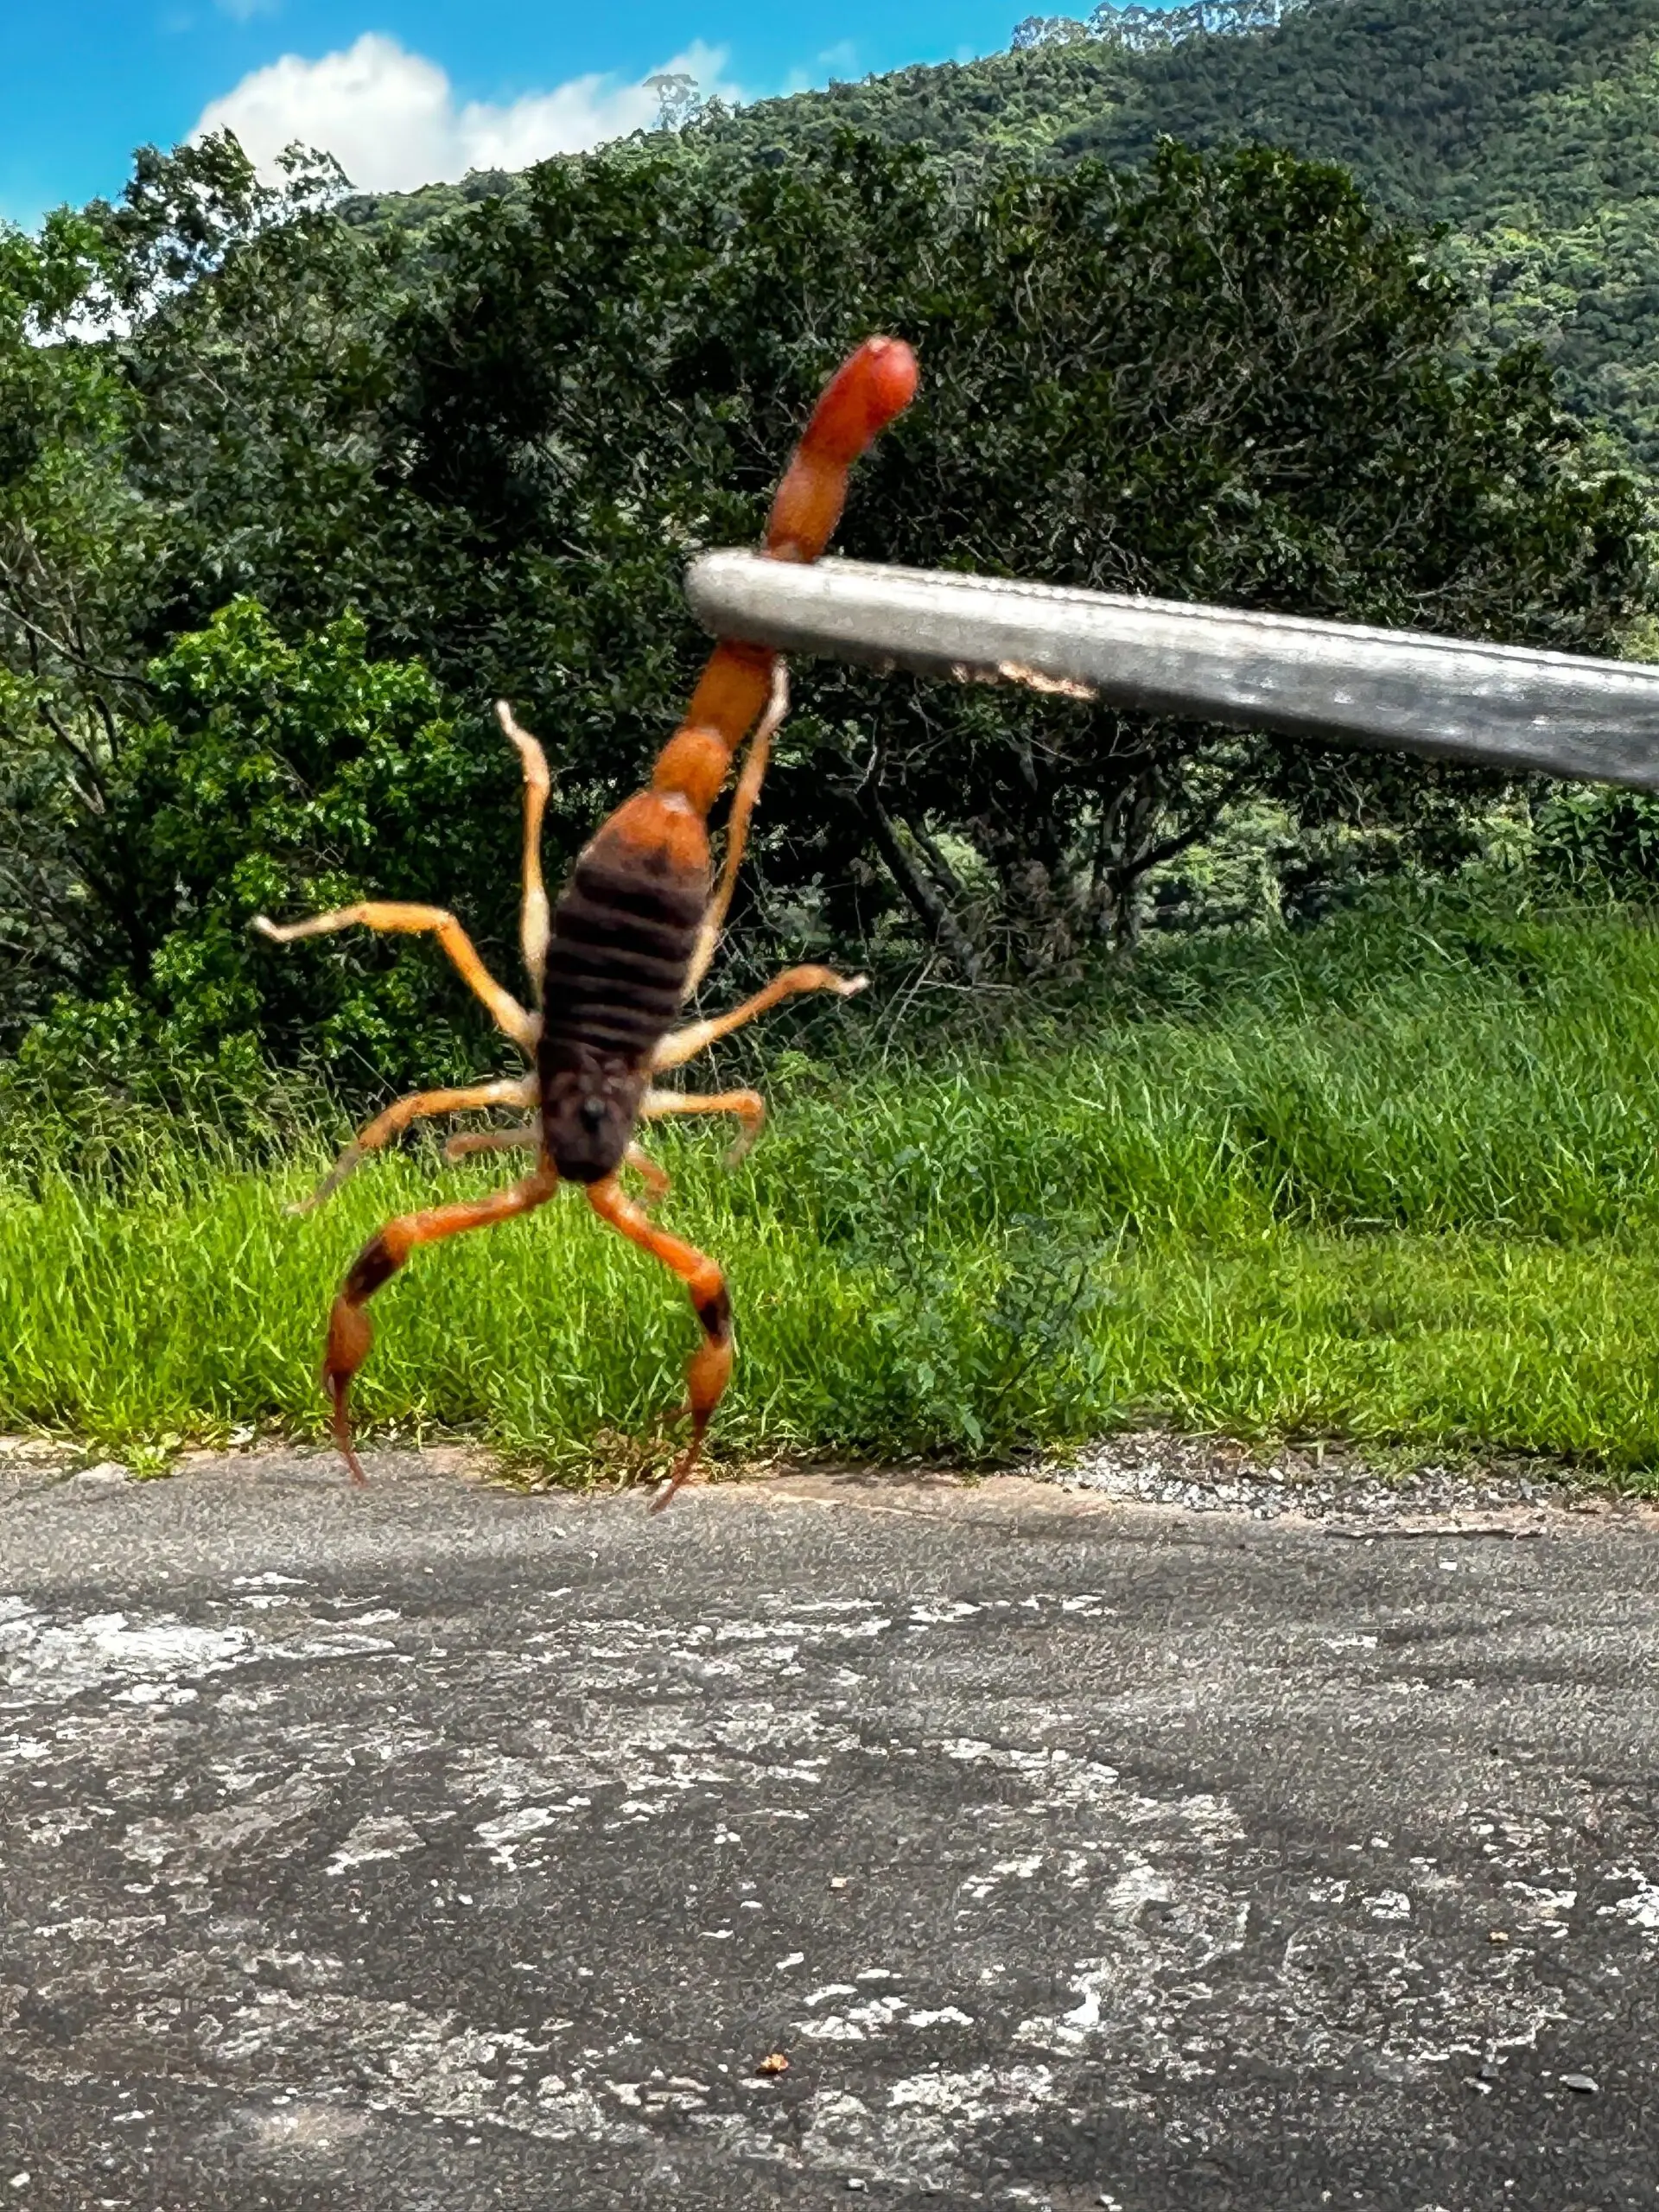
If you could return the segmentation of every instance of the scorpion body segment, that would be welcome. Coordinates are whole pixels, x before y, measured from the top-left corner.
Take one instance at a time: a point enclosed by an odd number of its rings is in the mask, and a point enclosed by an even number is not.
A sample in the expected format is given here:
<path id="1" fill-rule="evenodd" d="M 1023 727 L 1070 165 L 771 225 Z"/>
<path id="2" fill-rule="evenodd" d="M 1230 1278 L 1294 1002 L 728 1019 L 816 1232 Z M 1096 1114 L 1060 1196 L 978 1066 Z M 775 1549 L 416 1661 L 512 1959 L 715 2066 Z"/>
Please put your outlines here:
<path id="1" fill-rule="evenodd" d="M 657 759 L 650 783 L 609 816 L 579 855 L 565 888 L 550 912 L 542 881 L 539 842 L 551 781 L 541 747 L 500 705 L 501 724 L 524 764 L 525 798 L 521 939 L 537 1010 L 525 1010 L 491 977 L 454 917 L 440 909 L 372 901 L 278 929 L 261 917 L 255 926 L 282 943 L 361 923 L 373 930 L 434 932 L 504 1032 L 534 1061 L 532 1075 L 462 1090 L 416 1094 L 378 1115 L 346 1150 L 316 1195 L 327 1196 L 367 1154 L 420 1116 L 491 1103 L 532 1108 L 534 1118 L 517 1128 L 454 1141 L 450 1154 L 522 1147 L 537 1154 L 536 1169 L 506 1191 L 390 1221 L 360 1253 L 333 1306 L 324 1369 L 336 1440 L 355 1480 L 365 1479 L 351 1438 L 348 1392 L 372 1342 L 366 1303 L 419 1246 L 531 1211 L 549 1201 L 562 1180 L 585 1185 L 593 1211 L 683 1281 L 703 1338 L 687 1369 L 692 1438 L 655 1503 L 660 1508 L 690 1475 L 733 1365 L 731 1304 L 717 1263 L 658 1227 L 618 1180 L 625 1161 L 644 1175 L 653 1199 L 665 1196 L 668 1180 L 633 1141 L 638 1122 L 696 1111 L 734 1114 L 752 1141 L 765 1110 L 753 1090 L 696 1095 L 654 1090 L 652 1080 L 793 993 L 823 989 L 850 996 L 863 982 L 816 966 L 790 969 L 737 1009 L 676 1030 L 678 1010 L 707 972 L 724 920 L 774 733 L 788 706 L 782 660 L 765 646 L 724 639 L 710 655 L 683 722 Z M 764 549 L 772 558 L 809 563 L 821 555 L 841 514 L 850 465 L 915 396 L 916 359 L 902 340 L 871 338 L 842 365 L 823 394 L 772 503 Z M 734 795 L 720 880 L 713 882 L 708 817 L 751 729 L 754 729 Z"/>
<path id="2" fill-rule="evenodd" d="M 581 855 L 552 915 L 543 996 L 543 1029 L 536 1054 L 545 1150 L 561 1177 L 589 1185 L 614 1173 L 627 1153 L 654 1050 L 677 1015 L 709 896 L 709 844 L 701 821 L 689 810 L 643 794 L 610 820 Z"/>

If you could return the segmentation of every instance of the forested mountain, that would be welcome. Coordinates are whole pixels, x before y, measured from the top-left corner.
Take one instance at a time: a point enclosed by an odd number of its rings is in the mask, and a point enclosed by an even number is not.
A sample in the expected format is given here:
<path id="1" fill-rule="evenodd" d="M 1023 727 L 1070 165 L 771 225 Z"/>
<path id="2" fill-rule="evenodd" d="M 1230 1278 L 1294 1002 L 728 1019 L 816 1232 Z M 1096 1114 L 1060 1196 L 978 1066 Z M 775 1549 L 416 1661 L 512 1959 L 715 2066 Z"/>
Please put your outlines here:
<path id="1" fill-rule="evenodd" d="M 847 126 L 963 156 L 1005 149 L 1059 164 L 1088 154 L 1127 165 L 1142 162 L 1160 134 L 1201 148 L 1261 142 L 1343 164 L 1389 213 L 1453 229 L 1446 251 L 1471 290 L 1473 332 L 1504 342 L 1535 337 L 1558 366 L 1573 404 L 1610 422 L 1649 472 L 1659 471 L 1659 0 L 1312 0 L 1265 22 L 1262 10 L 1209 3 L 1155 16 L 1102 7 L 1086 25 L 1061 16 L 1033 20 L 1015 50 L 963 66 L 921 68 L 706 117 L 690 140 L 753 153 L 823 142 Z"/>
<path id="2" fill-rule="evenodd" d="M 1160 133 L 1205 146 L 1249 139 L 1279 143 L 1342 163 L 1393 213 L 1478 226 L 1522 210 L 1555 224 L 1580 219 L 1609 199 L 1649 191 L 1659 174 L 1649 73 L 1659 28 L 1657 0 L 1312 0 L 1264 33 L 1200 35 L 1134 58 L 1131 80 L 1113 106 L 1066 135 L 1065 149 L 1132 163 L 1144 158 Z"/>
<path id="3" fill-rule="evenodd" d="M 826 145 L 842 130 L 873 133 L 893 143 L 923 145 L 933 152 L 971 154 L 1005 149 L 1025 158 L 1065 160 L 1069 143 L 1091 130 L 1133 90 L 1135 55 L 1103 39 L 1059 32 L 1019 48 L 963 64 L 913 67 L 892 73 L 753 104 L 739 111 L 711 108 L 691 133 L 692 140 L 750 151 Z"/>
<path id="4" fill-rule="evenodd" d="M 1011 51 L 964 64 L 917 67 L 728 111 L 712 105 L 677 137 L 682 159 L 772 159 L 828 146 L 848 130 L 971 162 L 997 156 L 1060 167 L 1085 156 L 1137 166 L 1162 135 L 1202 149 L 1262 143 L 1344 165 L 1382 209 L 1419 225 L 1450 226 L 1443 251 L 1470 292 L 1469 335 L 1500 346 L 1535 339 L 1560 372 L 1565 397 L 1585 416 L 1603 419 L 1649 475 L 1659 475 L 1659 0 L 1205 0 L 1167 11 L 1099 6 L 1087 22 L 1064 16 L 1027 19 Z M 362 208 L 423 221 L 515 181 L 496 174 Z"/>
<path id="5" fill-rule="evenodd" d="M 1315 0 L 1267 35 L 1201 36 L 1135 60 L 1134 80 L 1119 101 L 1064 137 L 1065 151 L 1139 161 L 1161 132 L 1204 146 L 1258 139 L 1344 163 L 1373 198 L 1396 214 L 1456 226 L 1455 254 L 1475 294 L 1478 316 L 1501 340 L 1535 336 L 1555 361 L 1573 398 L 1613 423 L 1649 469 L 1659 467 L 1659 8 L 1656 0 Z"/>

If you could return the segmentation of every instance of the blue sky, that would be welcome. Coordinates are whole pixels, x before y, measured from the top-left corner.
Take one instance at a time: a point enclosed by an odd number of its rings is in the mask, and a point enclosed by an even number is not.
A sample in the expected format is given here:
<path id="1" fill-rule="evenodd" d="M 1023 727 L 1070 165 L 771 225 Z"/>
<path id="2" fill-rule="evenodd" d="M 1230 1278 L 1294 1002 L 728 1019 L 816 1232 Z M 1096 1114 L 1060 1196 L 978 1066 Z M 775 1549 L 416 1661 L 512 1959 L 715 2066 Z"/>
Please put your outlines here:
<path id="1" fill-rule="evenodd" d="M 296 134 L 332 144 L 359 184 L 396 187 L 497 162 L 505 166 L 626 130 L 655 108 L 641 80 L 671 63 L 690 68 L 705 86 L 749 98 L 923 60 L 959 59 L 1005 47 L 1026 0 L 839 0 L 834 8 L 779 6 L 763 0 L 622 0 L 583 7 L 568 0 L 475 0 L 463 7 L 425 0 L 0 0 L 0 215 L 31 226 L 47 207 L 118 191 L 135 144 L 178 143 L 205 121 L 231 123 L 257 157 Z"/>

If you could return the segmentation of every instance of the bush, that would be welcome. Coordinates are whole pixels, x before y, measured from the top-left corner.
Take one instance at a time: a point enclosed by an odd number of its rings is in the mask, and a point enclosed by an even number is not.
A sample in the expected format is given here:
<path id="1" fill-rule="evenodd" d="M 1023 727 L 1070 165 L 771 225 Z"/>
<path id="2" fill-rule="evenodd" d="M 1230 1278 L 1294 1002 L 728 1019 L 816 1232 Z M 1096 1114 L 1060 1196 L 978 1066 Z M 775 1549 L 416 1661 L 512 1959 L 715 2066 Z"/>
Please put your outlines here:
<path id="1" fill-rule="evenodd" d="M 352 614 L 289 645 L 257 601 L 238 600 L 149 666 L 155 715 L 137 731 L 112 774 L 105 816 L 85 832 L 82 867 L 123 920 L 124 940 L 110 945 L 103 989 L 62 1001 L 24 1044 L 22 1065 L 36 1075 L 154 1085 L 157 1070 L 213 1069 L 232 1091 L 245 1091 L 269 1063 L 326 1067 L 340 1088 L 355 1093 L 472 1065 L 480 1044 L 468 1004 L 429 940 L 376 938 L 358 929 L 285 950 L 250 934 L 255 913 L 290 919 L 372 896 L 481 906 L 488 918 L 508 919 L 500 858 L 516 849 L 517 765 L 493 728 L 486 737 L 459 724 L 421 663 L 370 659 L 363 620 Z"/>
<path id="2" fill-rule="evenodd" d="M 1643 792 L 1600 786 L 1567 785 L 1554 790 L 1537 811 L 1535 823 L 1535 861 L 1546 880 L 1578 896 L 1618 902 L 1651 903 L 1659 889 L 1659 798 Z"/>

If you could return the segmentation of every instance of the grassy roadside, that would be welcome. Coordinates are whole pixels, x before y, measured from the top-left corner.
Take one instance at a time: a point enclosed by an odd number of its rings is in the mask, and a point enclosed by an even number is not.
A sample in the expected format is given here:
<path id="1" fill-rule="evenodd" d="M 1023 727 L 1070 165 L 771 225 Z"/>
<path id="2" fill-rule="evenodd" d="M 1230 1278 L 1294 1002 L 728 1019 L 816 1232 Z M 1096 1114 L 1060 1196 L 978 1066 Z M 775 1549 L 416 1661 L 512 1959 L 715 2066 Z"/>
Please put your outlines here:
<path id="1" fill-rule="evenodd" d="M 666 1218 L 730 1265 L 741 1365 L 720 1428 L 728 1453 L 808 1449 L 973 1457 L 1068 1441 L 1148 1418 L 1240 1435 L 1318 1434 L 1376 1443 L 1535 1451 L 1635 1474 L 1659 1469 L 1659 1372 L 1649 1323 L 1659 1287 L 1659 935 L 1620 915 L 1506 916 L 1445 900 L 1380 907 L 1300 938 L 1166 947 L 1129 983 L 1036 1007 L 999 1038 L 890 1056 L 878 1012 L 860 1058 L 814 1061 L 773 1033 L 775 1122 L 751 1160 L 726 1171 L 714 1131 L 652 1141 L 677 1184 Z M 264 1169 L 165 1130 L 104 1184 L 16 1149 L 0 1194 L 0 1425 L 68 1430 L 117 1451 L 266 1420 L 315 1426 L 315 1363 L 328 1296 L 357 1247 L 385 1215 L 499 1179 L 499 1160 L 448 1170 L 427 1149 L 367 1169 L 322 1215 L 296 1221 L 282 1211 L 322 1158 L 321 1140 Z M 511 1454 L 574 1472 L 593 1465 L 595 1438 L 638 1433 L 673 1395 L 693 1327 L 674 1286 L 594 1223 L 573 1192 L 536 1219 L 425 1255 L 375 1303 L 380 1338 L 359 1391 L 364 1421 L 477 1427 Z"/>

